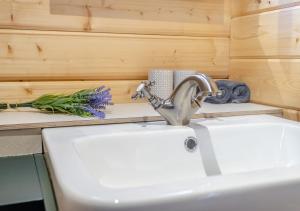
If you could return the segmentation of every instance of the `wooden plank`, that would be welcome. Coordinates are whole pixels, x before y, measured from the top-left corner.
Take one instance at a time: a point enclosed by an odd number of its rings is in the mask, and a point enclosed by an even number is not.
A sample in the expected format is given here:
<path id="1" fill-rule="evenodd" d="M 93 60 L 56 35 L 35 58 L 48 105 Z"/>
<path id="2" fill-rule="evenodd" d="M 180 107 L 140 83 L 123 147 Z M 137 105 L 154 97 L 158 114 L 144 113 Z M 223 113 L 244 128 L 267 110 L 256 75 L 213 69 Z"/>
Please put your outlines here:
<path id="1" fill-rule="evenodd" d="M 286 8 L 295 6 L 300 5 L 300 1 L 298 0 L 240 0 L 238 1 L 234 1 L 233 5 L 232 14 L 233 17 L 259 13 Z"/>
<path id="2" fill-rule="evenodd" d="M 88 118 L 82 118 L 77 116 L 69 115 L 46 113 L 38 112 L 33 109 L 18 109 L 17 111 L 13 110 L 0 112 L 0 130 L 12 130 L 30 128 L 46 128 L 76 126 L 97 125 L 144 122 L 160 121 L 164 120 L 162 116 L 154 110 L 149 103 L 139 103 L 141 104 L 132 103 L 130 104 L 116 104 L 107 108 L 106 113 L 106 119 Z M 197 113 L 192 117 L 196 119 L 201 118 L 210 118 L 234 116 L 268 114 L 278 116 L 282 116 L 282 109 L 274 107 L 267 106 L 249 103 L 241 104 L 231 104 L 215 105 L 207 103 L 204 103 Z"/>
<path id="3" fill-rule="evenodd" d="M 197 23 L 224 24 L 224 0 L 213 0 L 215 1 L 207 0 L 198 1 L 186 0 L 163 0 L 165 1 L 157 0 L 148 1 L 142 0 L 107 0 L 100 2 L 97 0 L 71 0 L 73 1 L 65 0 L 50 0 L 50 14 L 80 16 L 86 16 L 89 11 L 92 17 L 114 18 L 121 19 L 136 19 L 158 21 Z"/>
<path id="4" fill-rule="evenodd" d="M 300 41 L 298 28 L 300 27 L 300 6 L 285 9 L 237 18 L 233 19 L 232 24 L 231 53 L 231 57 L 236 58 L 300 58 Z"/>
<path id="5" fill-rule="evenodd" d="M 242 81 L 248 84 L 251 90 L 251 99 L 253 102 L 267 104 L 272 105 L 299 110 L 300 108 L 300 61 L 299 59 L 237 59 L 232 59 L 230 66 L 230 78 L 236 80 Z"/>
<path id="6" fill-rule="evenodd" d="M 36 153 L 42 153 L 42 143 L 41 130 L 39 129 L 33 129 L 31 130 L 16 130 L 8 132 L 6 131 L 0 131 L 0 157 L 15 156 L 28 155 Z"/>
<path id="7" fill-rule="evenodd" d="M 112 94 L 114 103 L 131 103 L 144 102 L 144 100 L 131 100 L 131 96 L 135 93 L 137 87 L 141 81 L 137 80 L 122 80 L 118 81 L 61 81 L 29 82 L 0 82 L 0 103 L 14 103 L 27 102 L 35 99 L 45 94 L 68 94 L 73 93 L 82 89 L 92 88 L 96 88 L 103 85 L 111 89 Z"/>
<path id="8" fill-rule="evenodd" d="M 295 110 L 287 109 L 283 109 L 283 117 L 290 120 L 296 121 L 300 121 L 299 116 L 299 111 Z"/>
<path id="9" fill-rule="evenodd" d="M 231 7 L 231 18 L 237 17 L 242 15 L 242 5 L 244 1 L 242 0 L 236 1 L 232 0 Z"/>
<path id="10" fill-rule="evenodd" d="M 75 31 L 107 32 L 114 33 L 155 34 L 173 35 L 214 36 L 229 36 L 230 12 L 230 0 L 203 0 L 199 1 L 191 0 L 154 0 L 150 1 L 144 0 L 110 0 L 102 1 L 94 0 L 88 1 L 82 0 L 64 1 L 52 0 L 28 0 L 24 1 L 6 0 L 0 0 L 0 28 L 27 29 L 50 30 Z"/>
<path id="11" fill-rule="evenodd" d="M 113 96 L 113 103 L 127 103 L 132 102 L 130 97 L 135 91 L 140 81 L 136 81 L 131 81 L 69 81 L 47 82 L 0 82 L 0 101 L 7 103 L 18 103 L 33 100 L 40 96 L 44 94 L 67 94 L 75 92 L 82 89 L 91 88 L 95 88 L 104 85 L 111 88 L 111 92 Z"/>
<path id="12" fill-rule="evenodd" d="M 147 78 L 148 70 L 152 68 L 185 69 L 194 69 L 208 74 L 213 77 L 223 78 L 228 76 L 229 38 L 224 38 L 169 36 L 143 35 L 124 35 L 93 33 L 62 32 L 15 30 L 0 30 L 0 81 L 12 81 L 25 80 L 29 81 L 72 80 L 117 80 L 121 79 L 132 80 L 136 79 L 141 80 Z"/>

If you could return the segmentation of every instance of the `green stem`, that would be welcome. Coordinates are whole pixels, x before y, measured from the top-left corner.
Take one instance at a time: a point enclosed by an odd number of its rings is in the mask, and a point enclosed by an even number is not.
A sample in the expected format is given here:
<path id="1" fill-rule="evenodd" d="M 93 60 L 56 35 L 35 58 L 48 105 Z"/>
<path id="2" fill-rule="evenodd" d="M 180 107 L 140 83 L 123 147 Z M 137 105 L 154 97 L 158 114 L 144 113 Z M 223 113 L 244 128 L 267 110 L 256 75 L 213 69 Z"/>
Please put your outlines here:
<path id="1" fill-rule="evenodd" d="M 0 111 L 3 110 L 7 110 L 5 109 L 11 108 L 15 109 L 19 107 L 33 107 L 33 103 L 32 102 L 28 102 L 26 103 L 14 104 L 10 104 L 0 103 Z"/>
<path id="2" fill-rule="evenodd" d="M 20 107 L 32 107 L 32 103 L 30 102 L 26 102 L 28 103 L 13 104 L 9 104 L 10 108 L 14 108 L 13 109 Z"/>
<path id="3" fill-rule="evenodd" d="M 12 108 L 25 107 L 32 107 L 32 103 L 30 102 L 26 102 L 28 103 L 13 104 L 10 104 L 11 109 Z"/>
<path id="4" fill-rule="evenodd" d="M 8 109 L 7 108 L 7 104 L 0 104 L 0 110 Z"/>

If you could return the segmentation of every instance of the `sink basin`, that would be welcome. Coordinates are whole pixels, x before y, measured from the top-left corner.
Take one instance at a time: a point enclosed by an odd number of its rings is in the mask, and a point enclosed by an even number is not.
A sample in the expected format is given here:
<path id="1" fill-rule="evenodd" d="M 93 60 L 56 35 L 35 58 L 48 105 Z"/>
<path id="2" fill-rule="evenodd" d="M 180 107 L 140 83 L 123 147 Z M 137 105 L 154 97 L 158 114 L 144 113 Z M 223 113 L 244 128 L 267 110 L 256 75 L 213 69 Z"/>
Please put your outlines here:
<path id="1" fill-rule="evenodd" d="M 234 210 L 247 211 L 298 211 L 300 206 L 299 196 L 300 192 L 300 124 L 298 123 L 267 115 L 230 117 L 194 120 L 189 127 L 177 126 L 169 126 L 161 122 L 78 127 L 43 129 L 43 141 L 47 163 L 50 171 L 59 208 L 63 211 L 121 210 L 132 211 L 159 211 L 163 210 L 182 211 L 230 211 Z"/>
<path id="2" fill-rule="evenodd" d="M 145 128 L 136 128 L 137 131 L 116 132 L 107 134 L 107 132 L 102 131 L 102 135 L 97 135 L 93 137 L 85 137 L 74 140 L 74 147 L 78 155 L 86 169 L 98 182 L 99 186 L 116 189 L 144 187 L 153 185 L 172 184 L 182 181 L 206 177 L 201 158 L 198 153 L 187 153 L 183 147 L 183 141 L 189 136 L 195 136 L 194 131 L 188 128 L 177 128 L 165 127 L 164 129 L 159 126 L 149 126 Z M 133 129 L 137 125 L 127 125 L 121 127 L 124 129 Z M 116 127 L 117 131 L 122 128 Z"/>
<path id="3" fill-rule="evenodd" d="M 234 124 L 225 126 L 224 125 L 208 126 L 209 133 L 214 150 L 216 158 L 222 174 L 229 174 L 256 171 L 267 169 L 291 167 L 296 166 L 300 164 L 300 134 L 299 125 L 288 124 L 283 122 L 265 123 L 261 123 L 250 121 L 247 123 L 242 125 L 238 124 Z"/>

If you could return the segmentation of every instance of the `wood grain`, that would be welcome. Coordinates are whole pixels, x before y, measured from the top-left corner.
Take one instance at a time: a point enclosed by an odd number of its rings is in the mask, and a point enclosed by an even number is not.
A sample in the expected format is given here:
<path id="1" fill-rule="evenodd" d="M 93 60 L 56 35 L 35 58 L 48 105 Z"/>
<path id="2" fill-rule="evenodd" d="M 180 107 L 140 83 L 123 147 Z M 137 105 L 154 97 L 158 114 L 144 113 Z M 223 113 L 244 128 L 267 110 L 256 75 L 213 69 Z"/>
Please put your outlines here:
<path id="1" fill-rule="evenodd" d="M 276 10 L 294 6 L 300 5 L 300 1 L 298 0 L 237 0 L 239 1 L 234 1 L 232 5 L 232 16 L 234 17 L 239 16 L 243 16 L 247 15 L 260 13 L 268 11 Z"/>
<path id="2" fill-rule="evenodd" d="M 24 1 L 6 0 L 0 0 L 0 28 L 25 29 L 48 30 L 75 31 L 101 32 L 118 33 L 149 34 L 207 36 L 229 36 L 230 14 L 230 0 L 203 0 L 199 1 L 191 0 L 154 0 L 150 1 L 144 0 L 109 0 L 103 1 L 93 0 L 89 1 L 77 0 L 70 1 L 64 0 L 60 1 L 56 0 L 28 0 Z"/>
<path id="3" fill-rule="evenodd" d="M 300 121 L 299 116 L 299 111 L 295 110 L 287 109 L 283 109 L 283 118 L 284 118 L 295 121 Z"/>
<path id="4" fill-rule="evenodd" d="M 269 12 L 252 15 L 233 19 L 232 23 L 231 48 L 231 57 L 238 58 L 300 58 L 300 39 L 299 35 L 300 19 L 300 6 Z"/>
<path id="5" fill-rule="evenodd" d="M 33 100 L 42 95 L 47 94 L 67 94 L 75 92 L 81 90 L 81 89 L 94 88 L 104 85 L 107 87 L 111 88 L 111 92 L 113 96 L 113 103 L 128 103 L 132 102 L 131 96 L 135 91 L 140 81 L 131 81 L 70 81 L 48 82 L 0 82 L 0 96 L 1 102 L 10 103 L 18 103 Z"/>
<path id="6" fill-rule="evenodd" d="M 290 119 L 296 119 L 299 114 L 296 110 L 300 110 L 300 41 L 298 29 L 300 26 L 300 1 L 285 0 L 281 1 L 251 1 L 244 0 L 239 2 L 240 15 L 248 15 L 232 19 L 232 25 L 230 72 L 230 78 L 246 82 L 250 87 L 252 96 L 251 97 L 253 102 L 260 103 L 287 108 L 285 112 L 285 116 Z"/>
<path id="7" fill-rule="evenodd" d="M 94 87 L 104 84 L 112 88 L 115 103 L 126 103 L 131 101 L 130 97 L 140 80 L 147 79 L 148 70 L 154 68 L 181 69 L 194 69 L 206 73 L 215 78 L 228 78 L 229 52 L 230 0 L 203 0 L 199 1 L 189 0 L 155 0 L 151 1 L 141 0 L 108 0 L 104 1 L 92 0 L 88 1 L 82 0 L 20 0 L 0 0 L 0 100 L 15 103 L 29 101 L 47 93 L 69 93 L 81 89 Z"/>
<path id="8" fill-rule="evenodd" d="M 29 81 L 74 80 L 141 80 L 146 79 L 149 69 L 156 68 L 181 69 L 194 69 L 208 74 L 213 77 L 223 78 L 228 76 L 229 50 L 229 42 L 228 38 L 218 38 L 165 36 L 145 35 L 124 35 L 93 33 L 60 32 L 42 31 L 11 30 L 0 30 L 0 81 L 15 81 L 24 80 Z"/>
<path id="9" fill-rule="evenodd" d="M 159 21 L 197 23 L 208 24 L 206 23 L 215 24 L 224 24 L 224 0 L 213 0 L 215 1 L 207 0 L 196 1 L 190 0 L 154 0 L 150 1 L 140 0 L 104 0 L 106 1 L 92 0 L 87 1 L 85 0 L 50 0 L 50 10 L 51 14 L 66 15 L 87 16 L 87 13 L 90 13 L 91 17 L 113 18 L 120 19 L 146 20 Z"/>
<path id="10" fill-rule="evenodd" d="M 131 96 L 135 93 L 137 87 L 141 81 L 137 80 L 115 80 L 113 81 L 54 81 L 32 82 L 0 82 L 0 103 L 17 103 L 30 101 L 35 99 L 45 94 L 68 94 L 73 93 L 82 89 L 95 88 L 103 85 L 107 87 L 107 88 L 111 88 L 111 92 L 113 97 L 113 102 L 118 104 L 127 103 L 135 103 L 144 102 L 147 100 L 131 100 Z"/>
<path id="11" fill-rule="evenodd" d="M 266 104 L 299 110 L 300 110 L 300 63 L 300 59 L 232 59 L 230 66 L 230 77 L 231 79 L 243 81 L 249 85 L 251 90 L 251 99 L 253 102 Z"/>

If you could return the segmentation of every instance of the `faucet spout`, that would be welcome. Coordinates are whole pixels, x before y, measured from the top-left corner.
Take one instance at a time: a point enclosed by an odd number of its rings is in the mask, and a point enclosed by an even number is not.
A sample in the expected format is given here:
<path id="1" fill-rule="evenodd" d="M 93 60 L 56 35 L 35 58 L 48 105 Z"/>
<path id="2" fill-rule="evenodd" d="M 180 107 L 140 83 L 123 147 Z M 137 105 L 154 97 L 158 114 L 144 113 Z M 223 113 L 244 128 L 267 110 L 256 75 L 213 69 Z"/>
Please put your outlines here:
<path id="1" fill-rule="evenodd" d="M 146 97 L 155 110 L 159 113 L 164 117 L 168 124 L 175 125 L 188 125 L 192 117 L 198 110 L 201 106 L 204 99 L 208 96 L 213 96 L 219 94 L 216 84 L 205 74 L 198 74 L 190 76 L 181 82 L 175 89 L 169 98 L 165 100 L 151 93 L 151 83 L 147 82 L 143 82 L 138 86 L 136 94 L 132 97 L 136 98 L 140 97 L 141 98 Z"/>

